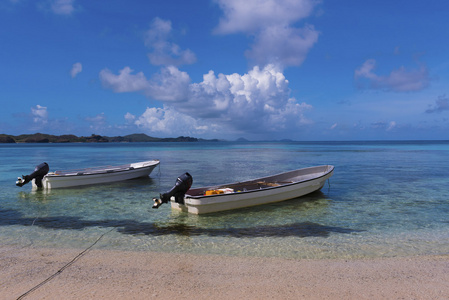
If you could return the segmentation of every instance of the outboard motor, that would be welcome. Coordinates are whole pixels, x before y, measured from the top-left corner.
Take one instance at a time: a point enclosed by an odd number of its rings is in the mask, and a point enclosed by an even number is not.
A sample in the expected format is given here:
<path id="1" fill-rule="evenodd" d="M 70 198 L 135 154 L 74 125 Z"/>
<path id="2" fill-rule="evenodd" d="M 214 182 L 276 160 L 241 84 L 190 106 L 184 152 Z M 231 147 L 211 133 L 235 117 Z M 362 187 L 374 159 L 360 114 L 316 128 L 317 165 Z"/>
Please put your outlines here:
<path id="1" fill-rule="evenodd" d="M 21 187 L 29 182 L 34 179 L 35 179 L 35 183 L 37 187 L 41 188 L 42 186 L 42 180 L 45 175 L 49 172 L 49 168 L 48 164 L 45 162 L 36 166 L 34 172 L 29 175 L 22 175 L 22 178 L 18 177 L 18 179 L 16 183 L 17 186 Z"/>
<path id="2" fill-rule="evenodd" d="M 184 198 L 185 194 L 190 188 L 192 184 L 193 180 L 192 176 L 188 173 L 187 172 L 182 175 L 178 177 L 175 186 L 173 186 L 171 190 L 165 193 L 161 194 L 160 195 L 160 199 L 154 198 L 153 199 L 154 203 L 153 208 L 157 208 L 163 204 L 163 203 L 167 203 L 170 201 L 171 197 L 175 197 L 175 202 L 182 204 L 184 204 Z"/>

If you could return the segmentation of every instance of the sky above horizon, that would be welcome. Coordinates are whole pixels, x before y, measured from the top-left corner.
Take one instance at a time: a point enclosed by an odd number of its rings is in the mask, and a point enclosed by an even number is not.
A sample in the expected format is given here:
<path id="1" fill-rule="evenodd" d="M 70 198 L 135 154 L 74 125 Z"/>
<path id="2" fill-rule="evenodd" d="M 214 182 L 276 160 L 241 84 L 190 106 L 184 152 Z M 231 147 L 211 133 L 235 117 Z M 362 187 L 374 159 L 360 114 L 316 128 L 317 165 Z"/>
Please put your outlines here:
<path id="1" fill-rule="evenodd" d="M 119 0 L 97 1 L 75 0 L 0 0 L 0 67 L 0 133 L 11 134 L 35 133 L 88 135 L 95 134 L 112 136 L 141 133 L 157 137 L 191 136 L 201 138 L 237 139 L 241 137 L 251 140 L 284 139 L 300 140 L 449 139 L 449 2 L 441 0 L 419 1 L 393 1 L 269 0 L 127 1 Z"/>

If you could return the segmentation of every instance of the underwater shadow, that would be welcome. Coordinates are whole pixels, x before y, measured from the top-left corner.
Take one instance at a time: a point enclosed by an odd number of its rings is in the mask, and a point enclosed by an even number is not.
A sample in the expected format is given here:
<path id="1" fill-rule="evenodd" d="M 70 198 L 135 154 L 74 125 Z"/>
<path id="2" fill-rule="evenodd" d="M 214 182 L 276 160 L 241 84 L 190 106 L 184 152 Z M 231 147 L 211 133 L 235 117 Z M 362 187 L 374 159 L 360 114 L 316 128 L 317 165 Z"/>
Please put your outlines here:
<path id="1" fill-rule="evenodd" d="M 269 213 L 277 211 L 282 210 L 287 213 L 291 212 L 294 213 L 300 210 L 319 209 L 327 209 L 330 199 L 330 198 L 320 190 L 318 190 L 303 196 L 298 197 L 283 201 L 270 203 L 249 207 L 247 207 L 231 210 L 215 212 L 202 215 L 201 214 L 201 218 L 208 219 L 212 218 L 235 217 L 245 216 L 249 213 L 255 214 L 258 213 Z"/>
<path id="2" fill-rule="evenodd" d="M 156 236 L 161 235 L 169 235 L 171 234 L 191 237 L 204 235 L 214 237 L 256 238 L 257 237 L 298 237 L 302 238 L 307 237 L 327 237 L 332 233 L 338 233 L 347 234 L 360 231 L 353 229 L 323 225 L 311 222 L 304 222 L 300 223 L 294 223 L 282 225 L 271 225 L 250 227 L 218 228 L 203 228 L 181 224 L 176 224 L 164 226 L 159 226 L 155 224 L 147 224 L 148 226 L 141 226 L 145 224 L 128 224 L 122 228 L 118 228 L 118 232 L 135 235 L 140 234 Z"/>
<path id="3" fill-rule="evenodd" d="M 270 225 L 250 227 L 220 228 L 204 228 L 182 224 L 159 225 L 155 223 L 145 222 L 140 222 L 132 220 L 87 220 L 77 217 L 68 217 L 66 216 L 34 218 L 23 217 L 20 212 L 13 210 L 0 210 L 0 226 L 20 225 L 25 226 L 35 226 L 48 229 L 62 229 L 81 230 L 90 227 L 94 227 L 117 228 L 117 231 L 123 234 L 157 236 L 170 235 L 185 236 L 189 237 L 205 235 L 205 236 L 218 237 L 253 238 L 260 237 L 327 237 L 332 233 L 348 234 L 362 231 L 353 229 L 334 226 L 328 226 L 310 222 L 300 222 L 282 225 Z"/>

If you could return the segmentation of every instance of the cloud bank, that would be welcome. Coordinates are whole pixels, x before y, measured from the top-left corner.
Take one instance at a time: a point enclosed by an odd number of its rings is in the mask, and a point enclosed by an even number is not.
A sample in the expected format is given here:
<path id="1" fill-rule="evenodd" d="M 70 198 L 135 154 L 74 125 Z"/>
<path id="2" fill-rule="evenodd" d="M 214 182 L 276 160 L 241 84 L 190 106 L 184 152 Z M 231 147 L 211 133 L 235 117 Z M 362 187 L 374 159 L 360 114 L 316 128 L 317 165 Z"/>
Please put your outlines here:
<path id="1" fill-rule="evenodd" d="M 171 21 L 155 18 L 144 36 L 145 45 L 149 48 L 148 58 L 152 65 L 161 66 L 160 71 L 148 78 L 141 72 L 135 72 L 129 67 L 125 67 L 117 73 L 105 68 L 99 74 L 103 87 L 110 89 L 117 93 L 132 92 L 142 93 L 150 99 L 160 101 L 163 107 L 148 107 L 140 117 L 129 113 L 125 115 L 126 122 L 153 132 L 168 134 L 192 134 L 226 132 L 238 134 L 245 133 L 261 134 L 281 132 L 299 128 L 314 123 L 305 116 L 306 111 L 313 109 L 311 105 L 297 100 L 290 95 L 289 83 L 281 71 L 287 66 L 300 66 L 317 40 L 319 34 L 312 25 L 294 26 L 300 21 L 310 16 L 319 1 L 307 0 L 283 0 L 279 1 L 269 0 L 228 1 L 218 0 L 217 3 L 223 11 L 223 15 L 214 31 L 215 34 L 246 34 L 253 39 L 253 43 L 245 54 L 254 65 L 246 74 L 217 74 L 212 70 L 205 74 L 201 82 L 193 83 L 189 75 L 177 67 L 196 62 L 196 55 L 188 49 L 183 49 L 171 40 L 174 34 Z"/>
<path id="2" fill-rule="evenodd" d="M 187 73 L 179 71 L 176 67 L 166 67 L 158 74 L 148 80 L 142 72 L 133 75 L 131 68 L 125 67 L 117 75 L 108 70 L 103 70 L 100 74 L 100 79 L 104 86 L 118 92 L 140 92 L 152 99 L 164 102 L 164 108 L 148 108 L 139 118 L 131 114 L 126 114 L 126 119 L 132 122 L 137 126 L 154 132 L 173 133 L 183 131 L 194 133 L 215 132 L 222 130 L 234 132 L 249 132 L 256 133 L 277 132 L 313 123 L 305 117 L 305 112 L 313 108 L 310 104 L 299 102 L 290 96 L 288 81 L 282 73 L 271 64 L 262 69 L 256 66 L 246 74 L 242 75 L 235 73 L 230 75 L 220 74 L 216 75 L 212 70 L 203 76 L 203 81 L 198 83 L 190 83 L 190 78 Z"/>

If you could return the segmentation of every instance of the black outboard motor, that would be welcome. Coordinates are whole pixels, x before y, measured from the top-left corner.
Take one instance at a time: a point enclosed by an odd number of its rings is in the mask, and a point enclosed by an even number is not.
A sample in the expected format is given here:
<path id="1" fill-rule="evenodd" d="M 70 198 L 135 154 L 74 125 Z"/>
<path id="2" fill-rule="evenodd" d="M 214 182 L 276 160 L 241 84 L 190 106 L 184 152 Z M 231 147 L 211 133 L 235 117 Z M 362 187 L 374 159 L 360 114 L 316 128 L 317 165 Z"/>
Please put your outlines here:
<path id="1" fill-rule="evenodd" d="M 16 183 L 17 186 L 21 187 L 29 182 L 34 179 L 35 179 L 35 183 L 37 187 L 41 188 L 42 186 L 42 180 L 45 175 L 49 172 L 49 168 L 48 164 L 45 162 L 36 166 L 34 172 L 29 175 L 22 175 L 22 178 L 18 177 L 18 181 Z"/>
<path id="2" fill-rule="evenodd" d="M 169 202 L 171 197 L 175 197 L 175 202 L 182 204 L 184 204 L 184 197 L 185 193 L 189 190 L 192 184 L 193 180 L 192 176 L 188 173 L 187 172 L 182 175 L 178 177 L 175 186 L 169 191 L 160 195 L 160 199 L 154 198 L 153 199 L 154 203 L 153 208 L 157 208 L 164 203 L 168 203 Z"/>

